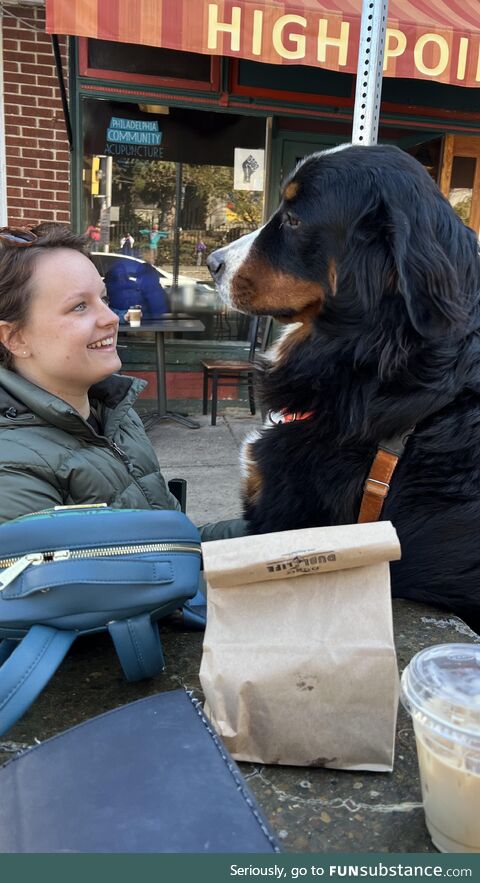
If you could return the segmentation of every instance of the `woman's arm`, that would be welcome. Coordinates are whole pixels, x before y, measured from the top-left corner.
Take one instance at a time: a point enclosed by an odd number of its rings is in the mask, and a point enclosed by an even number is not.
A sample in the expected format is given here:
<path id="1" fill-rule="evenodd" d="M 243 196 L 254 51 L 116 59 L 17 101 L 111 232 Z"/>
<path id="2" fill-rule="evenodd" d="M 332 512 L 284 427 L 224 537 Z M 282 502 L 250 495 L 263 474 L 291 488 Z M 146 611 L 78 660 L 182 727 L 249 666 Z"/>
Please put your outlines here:
<path id="1" fill-rule="evenodd" d="M 202 542 L 221 539 L 228 539 L 236 537 L 246 536 L 248 532 L 246 522 L 243 518 L 239 517 L 206 524 L 199 528 Z"/>

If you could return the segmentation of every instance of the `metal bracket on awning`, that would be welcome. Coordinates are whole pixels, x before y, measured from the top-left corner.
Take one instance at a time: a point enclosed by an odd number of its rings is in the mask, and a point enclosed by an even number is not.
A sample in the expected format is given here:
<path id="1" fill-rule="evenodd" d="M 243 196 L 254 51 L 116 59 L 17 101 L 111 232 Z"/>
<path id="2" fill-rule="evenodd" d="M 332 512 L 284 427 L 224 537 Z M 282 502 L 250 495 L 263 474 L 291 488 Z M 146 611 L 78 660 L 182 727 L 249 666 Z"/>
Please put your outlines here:
<path id="1" fill-rule="evenodd" d="M 73 152 L 73 138 L 71 122 L 69 108 L 66 91 L 62 64 L 58 38 L 57 34 L 51 34 L 51 39 L 54 56 L 55 64 L 59 86 L 66 131 L 69 144 L 70 152 Z"/>
<path id="2" fill-rule="evenodd" d="M 352 138 L 353 144 L 371 145 L 377 142 L 383 74 L 383 64 L 388 7 L 388 0 L 363 0 L 359 46 Z"/>

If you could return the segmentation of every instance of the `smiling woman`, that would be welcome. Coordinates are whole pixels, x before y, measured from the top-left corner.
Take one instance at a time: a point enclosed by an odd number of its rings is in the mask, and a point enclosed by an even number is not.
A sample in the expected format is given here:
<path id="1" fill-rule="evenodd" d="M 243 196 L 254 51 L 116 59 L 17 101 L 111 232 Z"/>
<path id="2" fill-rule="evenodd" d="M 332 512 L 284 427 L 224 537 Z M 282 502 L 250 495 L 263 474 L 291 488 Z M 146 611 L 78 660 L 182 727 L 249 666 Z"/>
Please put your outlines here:
<path id="1" fill-rule="evenodd" d="M 146 381 L 118 374 L 121 364 L 116 347 L 119 317 L 109 308 L 104 282 L 87 253 L 84 238 L 59 225 L 42 225 L 34 229 L 0 229 L 0 522 L 57 505 L 94 504 L 105 503 L 114 508 L 147 509 L 179 509 L 179 504 L 167 488 L 153 447 L 133 406 Z M 203 526 L 202 540 L 215 539 L 244 532 L 243 518 Z"/>
<path id="2" fill-rule="evenodd" d="M 118 318 L 109 308 L 104 283 L 86 252 L 84 239 L 57 225 L 44 225 L 33 230 L 0 230 L 0 522 L 56 505 L 101 502 L 117 508 L 179 508 L 167 488 L 156 457 L 132 404 L 145 383 L 116 373 L 122 366 L 116 350 Z"/>

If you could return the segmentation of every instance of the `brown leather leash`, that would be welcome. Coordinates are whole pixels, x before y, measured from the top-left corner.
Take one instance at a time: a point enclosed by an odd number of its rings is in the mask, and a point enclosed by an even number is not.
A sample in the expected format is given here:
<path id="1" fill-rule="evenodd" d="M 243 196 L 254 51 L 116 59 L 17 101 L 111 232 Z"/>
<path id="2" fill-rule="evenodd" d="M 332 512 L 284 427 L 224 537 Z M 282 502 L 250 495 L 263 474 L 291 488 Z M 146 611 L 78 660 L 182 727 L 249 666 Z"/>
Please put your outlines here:
<path id="1" fill-rule="evenodd" d="M 413 427 L 402 434 L 380 442 L 377 452 L 364 485 L 364 490 L 357 523 L 368 523 L 377 521 L 380 517 L 384 503 L 390 489 L 390 483 L 397 465 L 404 451 L 406 443 L 410 435 L 415 431 Z M 270 414 L 270 418 L 273 423 L 288 423 L 308 419 L 313 416 L 313 412 L 297 412 L 291 413 L 283 411 L 276 415 Z"/>
<path id="2" fill-rule="evenodd" d="M 413 428 L 399 436 L 380 442 L 377 452 L 364 485 L 364 490 L 357 523 L 368 523 L 377 521 L 380 517 L 384 503 L 390 489 L 391 480 L 397 465 L 404 451 L 408 437 L 414 432 Z"/>

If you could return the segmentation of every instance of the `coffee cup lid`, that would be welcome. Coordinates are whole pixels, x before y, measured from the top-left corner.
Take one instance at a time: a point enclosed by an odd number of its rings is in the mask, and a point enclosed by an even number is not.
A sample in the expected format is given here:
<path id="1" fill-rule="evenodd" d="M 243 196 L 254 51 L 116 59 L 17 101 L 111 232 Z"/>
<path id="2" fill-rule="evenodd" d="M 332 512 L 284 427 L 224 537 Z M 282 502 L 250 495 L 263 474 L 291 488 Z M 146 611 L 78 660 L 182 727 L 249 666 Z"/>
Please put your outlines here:
<path id="1" fill-rule="evenodd" d="M 401 681 L 401 699 L 403 704 L 415 720 L 432 730 L 457 742 L 468 742 L 472 739 L 480 744 L 480 644 L 453 643 L 438 645 L 424 649 L 415 655 L 403 673 Z"/>

